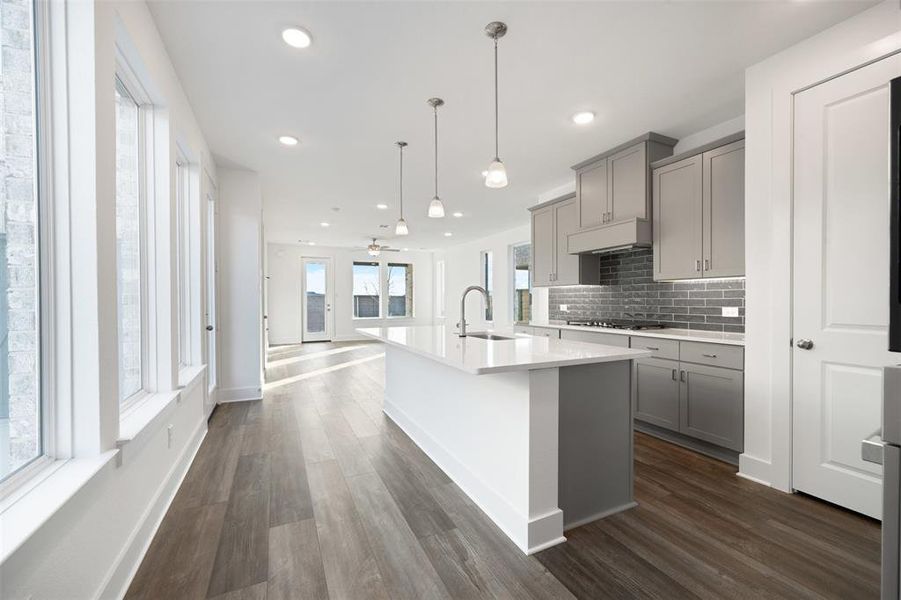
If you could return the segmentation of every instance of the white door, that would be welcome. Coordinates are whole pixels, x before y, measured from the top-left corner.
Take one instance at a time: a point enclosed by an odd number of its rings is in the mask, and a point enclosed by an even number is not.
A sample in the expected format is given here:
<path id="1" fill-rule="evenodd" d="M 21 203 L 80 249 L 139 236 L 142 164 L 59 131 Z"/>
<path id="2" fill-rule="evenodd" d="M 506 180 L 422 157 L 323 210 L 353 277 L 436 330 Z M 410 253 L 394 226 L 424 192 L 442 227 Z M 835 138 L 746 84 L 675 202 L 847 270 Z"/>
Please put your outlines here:
<path id="1" fill-rule="evenodd" d="M 793 488 L 875 518 L 881 518 L 881 467 L 861 460 L 860 442 L 880 427 L 882 367 L 898 361 L 887 349 L 889 258 L 889 209 L 890 79 L 901 75 L 901 57 L 892 57 L 803 91 L 795 96 L 793 262 Z"/>
<path id="2" fill-rule="evenodd" d="M 302 258 L 302 341 L 307 342 L 331 340 L 332 318 L 331 320 L 332 295 L 330 286 L 331 264 L 331 258 Z"/>

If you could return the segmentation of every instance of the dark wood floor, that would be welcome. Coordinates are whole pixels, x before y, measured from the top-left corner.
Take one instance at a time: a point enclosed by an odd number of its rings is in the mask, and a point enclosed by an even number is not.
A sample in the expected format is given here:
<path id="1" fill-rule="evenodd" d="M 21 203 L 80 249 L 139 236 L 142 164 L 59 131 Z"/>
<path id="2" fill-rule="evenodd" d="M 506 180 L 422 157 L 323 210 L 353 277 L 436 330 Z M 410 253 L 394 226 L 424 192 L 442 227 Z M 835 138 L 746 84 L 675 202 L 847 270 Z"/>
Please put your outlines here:
<path id="1" fill-rule="evenodd" d="M 224 405 L 214 412 L 209 431 L 128 592 L 127 598 L 307 599 L 536 598 L 878 598 L 879 524 L 806 497 L 786 495 L 735 477 L 735 468 L 637 433 L 636 438 L 636 490 L 639 507 L 566 533 L 568 542 L 526 558 L 381 411 L 384 366 L 380 344 L 350 343 L 283 347 L 270 350 L 264 401 Z"/>

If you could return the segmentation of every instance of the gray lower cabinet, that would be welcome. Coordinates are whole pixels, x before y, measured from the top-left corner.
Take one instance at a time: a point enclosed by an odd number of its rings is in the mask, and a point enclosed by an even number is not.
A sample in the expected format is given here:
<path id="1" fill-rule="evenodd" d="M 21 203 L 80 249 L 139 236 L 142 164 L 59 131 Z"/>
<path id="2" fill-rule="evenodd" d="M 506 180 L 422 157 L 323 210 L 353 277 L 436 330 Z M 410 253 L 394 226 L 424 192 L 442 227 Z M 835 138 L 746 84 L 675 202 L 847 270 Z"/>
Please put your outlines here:
<path id="1" fill-rule="evenodd" d="M 743 450 L 743 372 L 719 367 L 681 363 L 680 380 L 680 392 L 679 431 L 684 434 L 737 451 Z"/>
<path id="2" fill-rule="evenodd" d="M 629 336 L 625 335 L 588 331 L 563 329 L 559 331 L 561 339 L 575 341 L 594 343 L 629 348 Z"/>
<path id="3" fill-rule="evenodd" d="M 647 358 L 635 360 L 635 418 L 674 431 L 680 431 L 680 399 L 679 362 L 665 359 Z"/>

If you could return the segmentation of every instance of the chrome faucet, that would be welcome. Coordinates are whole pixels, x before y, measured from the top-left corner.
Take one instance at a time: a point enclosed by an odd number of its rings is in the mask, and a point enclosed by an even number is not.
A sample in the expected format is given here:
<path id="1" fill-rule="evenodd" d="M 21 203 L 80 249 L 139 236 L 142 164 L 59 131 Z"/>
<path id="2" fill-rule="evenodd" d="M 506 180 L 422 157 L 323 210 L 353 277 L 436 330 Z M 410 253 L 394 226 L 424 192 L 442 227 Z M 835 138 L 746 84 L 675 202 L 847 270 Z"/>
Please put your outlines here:
<path id="1" fill-rule="evenodd" d="M 460 322 L 458 323 L 459 331 L 459 337 L 466 337 L 465 305 L 465 300 L 468 293 L 472 291 L 479 291 L 485 299 L 486 304 L 490 309 L 491 303 L 491 299 L 486 289 L 480 286 L 474 285 L 466 288 L 463 293 L 461 299 L 461 303 Z"/>

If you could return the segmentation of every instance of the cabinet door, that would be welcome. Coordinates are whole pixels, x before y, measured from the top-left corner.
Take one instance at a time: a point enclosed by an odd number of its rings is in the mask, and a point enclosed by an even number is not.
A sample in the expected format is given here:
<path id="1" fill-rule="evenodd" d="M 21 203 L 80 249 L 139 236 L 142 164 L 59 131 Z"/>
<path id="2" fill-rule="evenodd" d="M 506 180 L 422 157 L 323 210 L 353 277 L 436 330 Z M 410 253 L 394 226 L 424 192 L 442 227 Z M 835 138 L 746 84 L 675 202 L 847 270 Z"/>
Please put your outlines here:
<path id="1" fill-rule="evenodd" d="M 579 230 L 579 217 L 578 206 L 575 198 L 553 205 L 556 242 L 555 251 L 555 264 L 553 285 L 575 285 L 580 283 L 579 275 L 580 269 L 579 256 L 569 254 L 567 248 L 567 236 Z"/>
<path id="2" fill-rule="evenodd" d="M 648 169 L 646 144 L 643 142 L 611 156 L 607 160 L 607 183 L 608 187 L 607 200 L 607 209 L 610 214 L 608 222 L 616 222 L 636 218 L 644 219 L 648 218 Z"/>
<path id="3" fill-rule="evenodd" d="M 704 262 L 702 267 L 705 277 L 744 276 L 744 168 L 745 162 L 744 139 L 703 153 L 703 248 Z"/>
<path id="4" fill-rule="evenodd" d="M 601 159 L 596 164 L 585 167 L 577 173 L 577 200 L 579 207 L 579 224 L 581 228 L 603 224 L 604 216 L 608 209 L 607 159 Z"/>
<path id="5" fill-rule="evenodd" d="M 554 257 L 556 241 L 554 221 L 554 206 L 549 206 L 532 212 L 532 239 L 531 243 L 532 263 L 532 286 L 548 286 L 553 285 Z"/>
<path id="6" fill-rule="evenodd" d="M 653 234 L 654 280 L 697 278 L 701 276 L 702 245 L 701 240 L 702 216 L 702 157 L 698 155 L 655 169 L 653 173 Z"/>
<path id="7" fill-rule="evenodd" d="M 743 372 L 725 368 L 681 363 L 680 418 L 680 432 L 687 435 L 721 446 L 738 451 L 743 451 Z"/>
<path id="8" fill-rule="evenodd" d="M 644 358 L 635 360 L 635 418 L 649 423 L 675 431 L 679 430 L 680 413 L 678 369 L 680 364 L 676 361 L 651 358 Z"/>

